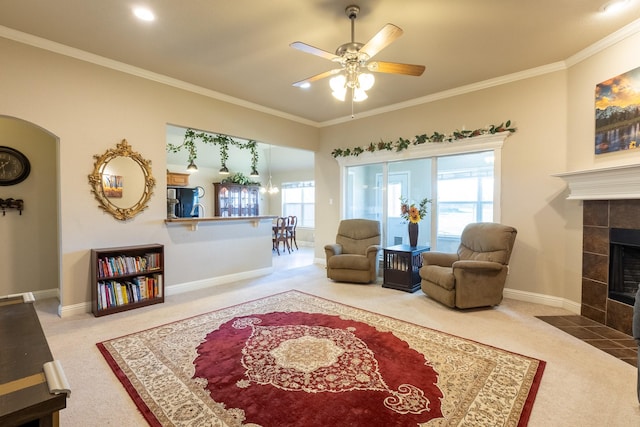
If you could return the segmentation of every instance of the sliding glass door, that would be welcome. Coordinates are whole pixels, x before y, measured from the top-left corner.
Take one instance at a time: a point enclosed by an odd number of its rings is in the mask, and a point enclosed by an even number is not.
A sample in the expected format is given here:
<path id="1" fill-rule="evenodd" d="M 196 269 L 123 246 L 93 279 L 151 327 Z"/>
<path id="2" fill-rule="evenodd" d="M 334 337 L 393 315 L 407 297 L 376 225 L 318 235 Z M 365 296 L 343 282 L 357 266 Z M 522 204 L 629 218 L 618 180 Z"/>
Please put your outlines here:
<path id="1" fill-rule="evenodd" d="M 493 222 L 494 168 L 494 158 L 493 151 L 439 157 L 437 159 L 437 200 L 435 204 L 437 211 L 436 227 L 437 231 L 437 240 L 435 246 L 439 251 L 450 252 L 455 252 L 459 245 L 461 232 L 467 224 L 474 222 Z"/>
<path id="2" fill-rule="evenodd" d="M 346 175 L 346 181 L 344 205 L 345 211 L 345 218 L 359 218 L 372 219 L 382 221 L 384 216 L 383 209 L 383 204 L 382 185 L 376 180 L 382 173 L 384 164 L 368 164 L 370 165 L 355 166 L 347 168 Z"/>
<path id="3" fill-rule="evenodd" d="M 401 244 L 409 244 L 407 223 L 400 217 L 401 197 L 406 198 L 409 202 L 418 205 L 423 198 L 432 198 L 432 189 L 431 158 L 400 161 L 387 163 L 388 174 L 387 179 L 387 202 L 389 207 L 386 218 L 386 246 Z M 431 207 L 429 204 L 427 217 L 422 218 L 419 227 L 418 246 L 430 246 L 431 234 Z"/>
<path id="4" fill-rule="evenodd" d="M 494 189 L 494 151 L 480 152 L 397 161 L 345 167 L 346 175 L 344 196 L 345 218 L 366 218 L 380 220 L 383 233 L 383 246 L 387 247 L 399 244 L 408 244 L 407 225 L 400 216 L 400 198 L 404 197 L 417 205 L 424 197 L 433 200 L 428 207 L 428 214 L 420 221 L 419 246 L 429 246 L 434 250 L 455 252 L 459 244 L 461 231 L 468 223 L 492 221 L 494 216 L 493 205 Z"/>

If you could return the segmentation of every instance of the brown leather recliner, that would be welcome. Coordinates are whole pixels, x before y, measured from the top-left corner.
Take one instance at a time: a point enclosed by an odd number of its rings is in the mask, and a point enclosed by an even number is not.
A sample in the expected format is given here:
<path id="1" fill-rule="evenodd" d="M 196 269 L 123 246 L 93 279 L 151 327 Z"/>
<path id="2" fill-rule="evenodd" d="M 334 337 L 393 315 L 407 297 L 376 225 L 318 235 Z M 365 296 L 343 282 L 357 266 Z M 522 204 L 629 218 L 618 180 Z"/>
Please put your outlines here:
<path id="1" fill-rule="evenodd" d="M 375 220 L 361 219 L 345 219 L 340 222 L 336 238 L 336 243 L 325 245 L 325 249 L 327 269 L 327 277 L 335 281 L 361 283 L 370 283 L 377 281 L 378 271 L 378 256 L 381 250 L 380 242 L 381 242 L 380 222 Z"/>
<path id="2" fill-rule="evenodd" d="M 473 223 L 467 225 L 461 235 L 461 241 L 457 253 L 422 252 L 423 264 L 419 271 L 422 290 L 430 297 L 450 307 L 469 308 L 498 305 L 503 300 L 503 291 L 508 271 L 508 264 L 514 244 L 517 232 L 516 228 L 496 223 Z"/>

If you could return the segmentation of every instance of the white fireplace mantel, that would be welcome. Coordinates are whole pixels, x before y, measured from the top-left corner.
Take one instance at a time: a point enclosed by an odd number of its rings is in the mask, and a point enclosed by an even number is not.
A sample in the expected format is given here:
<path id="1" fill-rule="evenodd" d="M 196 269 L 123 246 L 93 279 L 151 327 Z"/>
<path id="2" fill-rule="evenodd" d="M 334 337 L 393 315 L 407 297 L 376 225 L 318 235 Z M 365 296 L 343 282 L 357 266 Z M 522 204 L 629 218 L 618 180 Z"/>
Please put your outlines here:
<path id="1" fill-rule="evenodd" d="M 582 200 L 602 200 L 625 199 L 640 199 L 640 165 L 628 165 L 615 167 L 569 172 L 556 174 L 552 175 L 558 177 L 566 181 L 569 187 L 570 193 L 567 199 Z"/>

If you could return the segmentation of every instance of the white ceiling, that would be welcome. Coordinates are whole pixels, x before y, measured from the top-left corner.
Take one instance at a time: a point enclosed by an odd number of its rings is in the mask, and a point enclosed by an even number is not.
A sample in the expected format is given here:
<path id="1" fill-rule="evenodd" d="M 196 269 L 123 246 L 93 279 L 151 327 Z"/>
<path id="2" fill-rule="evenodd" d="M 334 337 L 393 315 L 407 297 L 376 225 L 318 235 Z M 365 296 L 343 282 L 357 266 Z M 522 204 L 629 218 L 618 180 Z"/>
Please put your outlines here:
<path id="1" fill-rule="evenodd" d="M 437 93 L 567 60 L 627 25 L 640 26 L 640 0 L 631 0 L 631 8 L 609 18 L 598 12 L 605 0 L 375 0 L 280 0 L 276 1 L 236 0 L 231 1 L 195 0 L 0 0 L 0 36 L 30 40 L 21 33 L 36 36 L 217 92 L 224 99 L 236 100 L 309 123 L 322 125 L 349 117 L 352 105 L 333 100 L 326 79 L 318 81 L 309 89 L 294 88 L 292 83 L 335 67 L 325 59 L 300 52 L 289 47 L 290 42 L 301 41 L 330 52 L 350 39 L 350 23 L 344 12 L 345 7 L 355 2 L 362 8 L 355 26 L 356 41 L 365 42 L 387 23 L 397 24 L 405 34 L 377 55 L 377 60 L 427 65 L 421 78 L 377 73 L 376 84 L 364 103 L 356 104 L 356 114 L 412 102 Z M 149 5 L 158 18 L 152 23 L 139 22 L 130 12 L 134 4 Z"/>

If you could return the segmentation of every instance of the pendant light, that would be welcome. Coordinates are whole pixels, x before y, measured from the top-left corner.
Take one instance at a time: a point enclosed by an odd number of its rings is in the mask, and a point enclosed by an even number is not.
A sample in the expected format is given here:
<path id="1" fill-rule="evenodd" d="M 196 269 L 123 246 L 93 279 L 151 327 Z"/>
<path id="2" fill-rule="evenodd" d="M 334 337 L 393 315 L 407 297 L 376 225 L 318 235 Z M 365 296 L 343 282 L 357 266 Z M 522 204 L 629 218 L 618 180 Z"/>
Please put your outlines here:
<path id="1" fill-rule="evenodd" d="M 276 194 L 280 191 L 278 187 L 273 185 L 272 183 L 271 166 L 271 153 L 272 147 L 273 146 L 269 145 L 269 151 L 268 168 L 269 178 L 267 187 L 261 187 L 260 191 L 263 193 Z"/>

